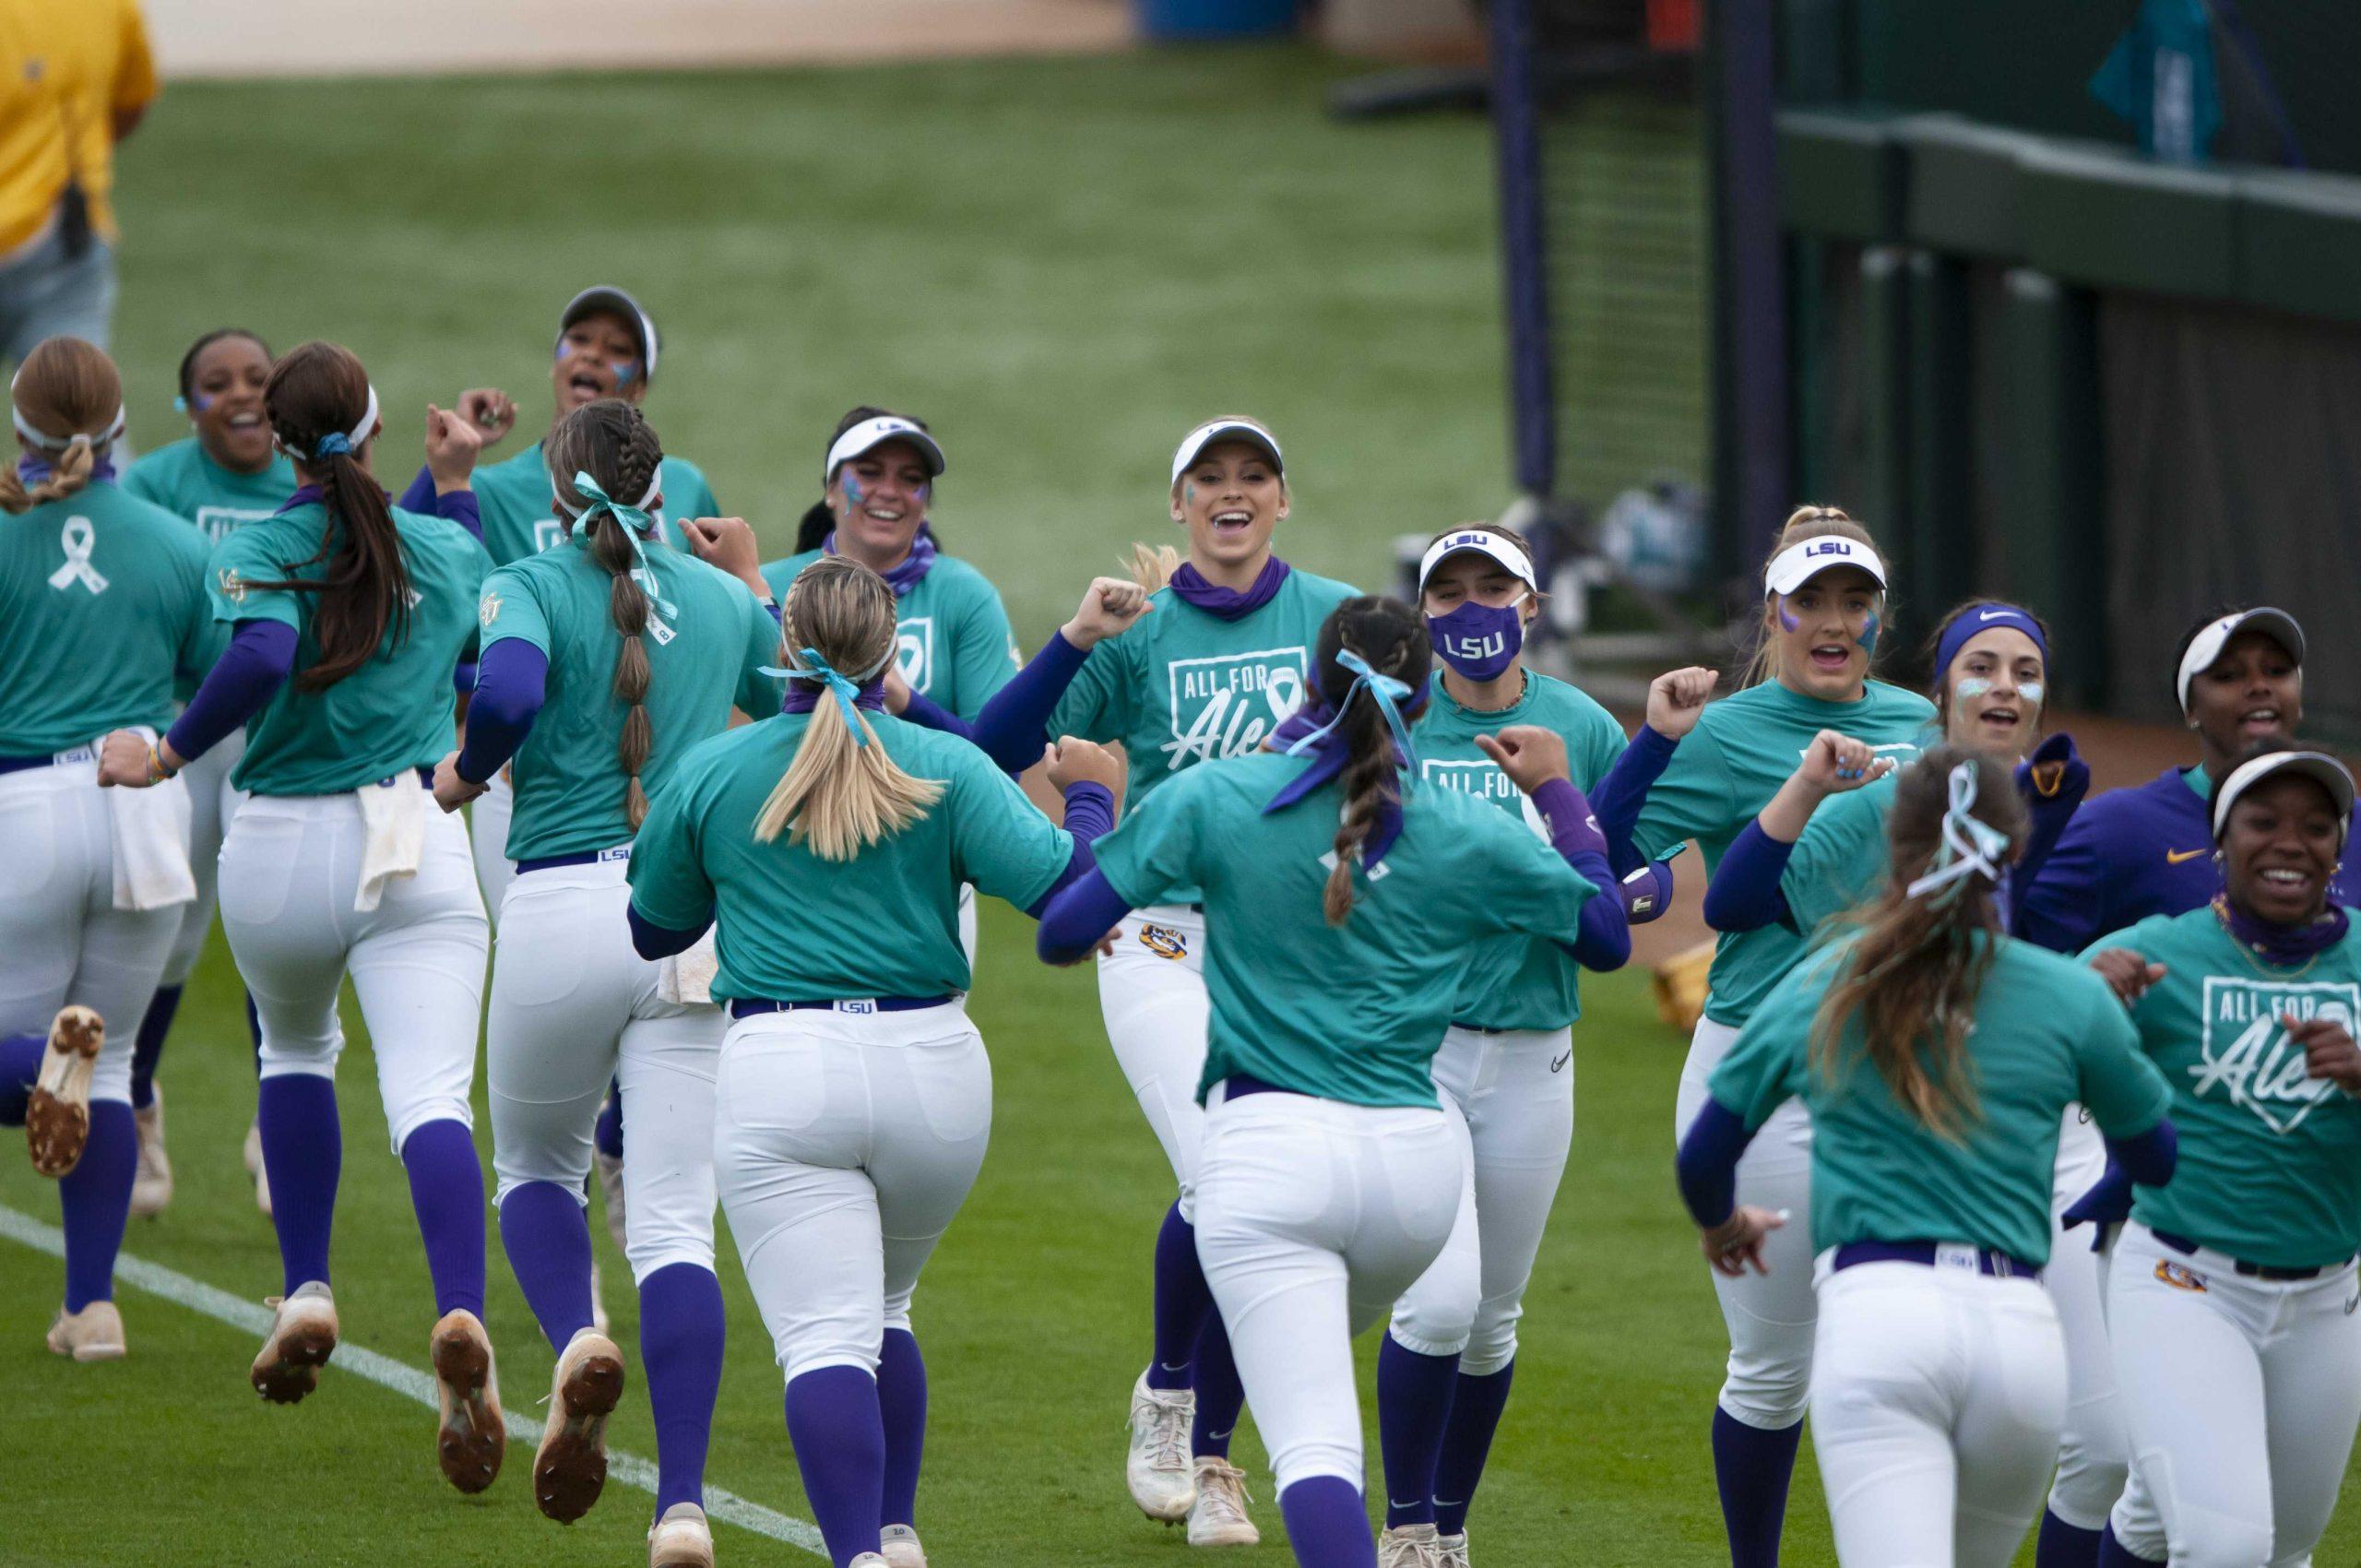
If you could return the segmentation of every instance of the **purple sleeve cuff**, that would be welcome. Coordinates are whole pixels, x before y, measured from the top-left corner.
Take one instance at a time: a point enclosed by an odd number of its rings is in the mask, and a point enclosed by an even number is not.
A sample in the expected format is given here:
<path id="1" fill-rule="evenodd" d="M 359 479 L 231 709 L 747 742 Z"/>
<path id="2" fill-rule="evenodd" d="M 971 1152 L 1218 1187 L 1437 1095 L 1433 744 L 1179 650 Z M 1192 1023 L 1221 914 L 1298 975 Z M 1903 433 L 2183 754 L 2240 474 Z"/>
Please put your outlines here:
<path id="1" fill-rule="evenodd" d="M 683 931 L 658 925 L 647 920 L 634 904 L 627 907 L 627 915 L 635 950 L 642 958 L 652 961 L 680 954 L 694 944 L 712 924 L 710 917 L 693 930 Z"/>
<path id="2" fill-rule="evenodd" d="M 434 514 L 458 524 L 481 542 L 483 531 L 479 501 L 472 490 L 463 489 L 430 496 L 429 509 Z"/>
<path id="3" fill-rule="evenodd" d="M 1097 869 L 1092 844 L 1113 826 L 1114 806 L 1112 794 L 1104 785 L 1085 781 L 1069 786 L 1064 792 L 1066 829 L 1074 842 L 1068 864 L 1046 891 L 1026 911 L 1038 919 L 1060 892 Z"/>
<path id="4" fill-rule="evenodd" d="M 1121 924 L 1130 911 L 1128 902 L 1113 889 L 1102 872 L 1095 867 L 1049 900 L 1037 936 L 1037 952 L 1044 961 L 1052 964 L 1073 963 L 1087 956 L 1102 937 Z"/>
<path id="5" fill-rule="evenodd" d="M 1727 849 L 1714 874 L 1705 894 L 1703 913 L 1708 925 L 1720 932 L 1745 932 L 1770 926 L 1787 911 L 1779 884 L 1796 846 L 1774 839 L 1762 827 L 1759 819 L 1750 820 Z"/>
<path id="6" fill-rule="evenodd" d="M 1667 910 L 1674 896 L 1676 886 L 1672 863 L 1667 860 L 1653 862 L 1623 877 L 1617 885 L 1630 924 L 1648 923 L 1660 917 Z"/>
<path id="7" fill-rule="evenodd" d="M 260 618 L 240 622 L 231 642 L 165 737 L 173 753 L 185 762 L 194 760 L 258 713 L 287 680 L 294 666 L 298 639 L 295 628 L 281 622 Z"/>
<path id="8" fill-rule="evenodd" d="M 400 509 L 423 514 L 435 514 L 436 494 L 430 468 L 422 466 L 416 476 L 396 503 Z M 476 532 L 481 537 L 480 523 Z"/>
<path id="9" fill-rule="evenodd" d="M 1608 841 L 1583 792 L 1568 779 L 1557 778 L 1543 784 L 1533 795 L 1534 803 L 1548 823 L 1552 843 L 1561 855 L 1570 857 L 1577 851 L 1596 853 L 1603 861 L 1608 858 Z M 1611 888 L 1617 879 L 1610 874 L 1600 885 Z"/>

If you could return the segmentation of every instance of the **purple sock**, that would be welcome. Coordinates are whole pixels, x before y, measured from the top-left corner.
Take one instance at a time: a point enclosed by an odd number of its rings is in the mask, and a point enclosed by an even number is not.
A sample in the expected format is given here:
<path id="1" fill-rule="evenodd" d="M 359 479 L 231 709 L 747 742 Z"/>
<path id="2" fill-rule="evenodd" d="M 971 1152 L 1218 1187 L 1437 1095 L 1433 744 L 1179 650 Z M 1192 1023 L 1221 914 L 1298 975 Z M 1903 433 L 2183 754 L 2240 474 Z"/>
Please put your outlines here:
<path id="1" fill-rule="evenodd" d="M 1192 1377 L 1197 1396 L 1192 1435 L 1192 1455 L 1228 1458 L 1230 1443 L 1244 1406 L 1244 1393 L 1223 1320 L 1217 1311 L 1208 1311 L 1196 1347 Z"/>
<path id="2" fill-rule="evenodd" d="M 920 1474 L 927 1414 L 928 1392 L 925 1364 L 914 1335 L 908 1330 L 889 1328 L 884 1331 L 876 1381 L 885 1442 L 881 1524 L 915 1526 L 915 1496 Z"/>
<path id="3" fill-rule="evenodd" d="M 610 1092 L 602 1106 L 594 1126 L 594 1145 L 597 1150 L 611 1158 L 620 1159 L 623 1155 L 623 1107 L 619 1081 L 611 1081 Z"/>
<path id="4" fill-rule="evenodd" d="M 2097 1559 L 2098 1568 L 2165 1568 L 2164 1560 L 2152 1560 L 2134 1554 L 2117 1538 L 2110 1524 L 2102 1530 Z"/>
<path id="5" fill-rule="evenodd" d="M 1146 1375 L 1147 1386 L 1160 1390 L 1179 1390 L 1192 1387 L 1192 1365 L 1204 1325 L 1213 1315 L 1211 1293 L 1197 1255 L 1193 1226 L 1181 1217 L 1177 1202 L 1169 1208 L 1159 1230 L 1154 1255 L 1154 1354 Z"/>
<path id="6" fill-rule="evenodd" d="M 25 1120 L 30 1091 L 36 1081 L 48 1044 L 45 1034 L 0 1037 L 0 1125 L 21 1126 Z"/>
<path id="7" fill-rule="evenodd" d="M 679 1502 L 703 1503 L 702 1483 L 724 1351 L 726 1330 L 723 1300 L 715 1273 L 695 1264 L 677 1263 L 657 1269 L 640 1287 L 640 1347 L 656 1434 L 658 1467 L 656 1516 Z"/>
<path id="8" fill-rule="evenodd" d="M 884 1437 L 874 1376 L 858 1366 L 831 1366 L 802 1373 L 788 1383 L 785 1398 L 786 1421 L 808 1502 L 836 1568 L 845 1568 L 856 1555 L 880 1552 Z"/>
<path id="9" fill-rule="evenodd" d="M 1716 1407 L 1712 1430 L 1712 1445 L 1722 1509 L 1734 1568 L 1776 1568 L 1789 1484 L 1803 1422 L 1780 1430 L 1763 1430 L 1746 1425 Z"/>
<path id="10" fill-rule="evenodd" d="M 412 1204 L 425 1248 L 438 1316 L 462 1308 L 481 1318 L 485 1286 L 485 1194 L 480 1159 L 469 1129 L 458 1121 L 446 1119 L 428 1123 L 412 1131 L 402 1144 L 401 1158 L 409 1175 Z"/>
<path id="11" fill-rule="evenodd" d="M 245 1015 L 248 1023 L 255 1069 L 259 1079 L 261 1070 L 260 1052 L 262 1042 L 262 1033 L 257 1007 L 250 992 L 243 992 Z"/>
<path id="12" fill-rule="evenodd" d="M 89 1105 L 89 1135 L 79 1162 L 59 1183 L 66 1253 L 65 1310 L 77 1313 L 91 1301 L 111 1300 L 113 1268 L 125 1225 L 137 1159 L 136 1131 L 131 1106 L 120 1100 L 95 1100 Z"/>
<path id="13" fill-rule="evenodd" d="M 1382 1454 L 1387 1500 L 1385 1522 L 1388 1528 L 1434 1522 L 1436 1474 L 1457 1379 L 1458 1355 L 1434 1356 L 1409 1350 L 1389 1334 L 1382 1337 L 1377 1367 L 1377 1395 Z"/>
<path id="14" fill-rule="evenodd" d="M 1294 1483 L 1280 1491 L 1279 1501 L 1291 1546 L 1299 1568 L 1376 1568 L 1376 1550 L 1361 1492 L 1347 1480 L 1333 1476 L 1314 1476 Z"/>
<path id="15" fill-rule="evenodd" d="M 1489 1374 L 1458 1374 L 1434 1472 L 1435 1521 L 1440 1535 L 1464 1535 L 1466 1516 L 1510 1393 L 1514 1369 L 1514 1361 Z"/>
<path id="16" fill-rule="evenodd" d="M 512 1271 L 549 1344 L 561 1353 L 577 1331 L 593 1325 L 594 1313 L 590 1277 L 592 1263 L 591 1240 L 580 1196 L 568 1188 L 551 1182 L 529 1182 L 512 1189 L 499 1206 L 499 1230 Z M 429 1124 L 457 1126 L 456 1122 Z"/>
<path id="17" fill-rule="evenodd" d="M 2103 1532 L 2077 1527 L 2059 1518 L 2054 1512 L 2045 1509 L 2038 1536 L 2035 1568 L 2098 1568 Z"/>
<path id="18" fill-rule="evenodd" d="M 154 1075 L 184 988 L 180 985 L 159 986 L 142 1020 L 135 1043 L 132 1063 L 131 1101 L 136 1110 L 147 1110 L 152 1105 Z"/>
<path id="19" fill-rule="evenodd" d="M 283 1292 L 290 1295 L 306 1281 L 329 1281 L 329 1247 L 341 1159 L 340 1130 L 333 1079 L 292 1073 L 265 1079 L 258 1085 L 257 1121 L 272 1199 L 272 1218 L 282 1258 Z"/>

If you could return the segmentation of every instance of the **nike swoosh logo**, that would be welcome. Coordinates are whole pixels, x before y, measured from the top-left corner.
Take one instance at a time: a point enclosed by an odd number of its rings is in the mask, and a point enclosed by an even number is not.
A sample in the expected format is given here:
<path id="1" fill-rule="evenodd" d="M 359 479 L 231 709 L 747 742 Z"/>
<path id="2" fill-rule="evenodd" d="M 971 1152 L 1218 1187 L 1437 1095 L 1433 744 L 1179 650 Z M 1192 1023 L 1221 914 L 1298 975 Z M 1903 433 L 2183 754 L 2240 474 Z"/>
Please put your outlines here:
<path id="1" fill-rule="evenodd" d="M 1979 622 L 1987 622 L 2009 615 L 2012 612 L 2003 611 L 1983 611 L 1978 613 Z"/>
<path id="2" fill-rule="evenodd" d="M 1554 1074 L 1563 1069 L 1570 1061 L 1572 1052 L 1570 1049 L 1567 1052 L 1552 1060 L 1550 1070 Z"/>
<path id="3" fill-rule="evenodd" d="M 2210 851 L 2203 849 L 2183 851 L 2166 850 L 2167 864 L 2177 865 L 2205 855 Z"/>

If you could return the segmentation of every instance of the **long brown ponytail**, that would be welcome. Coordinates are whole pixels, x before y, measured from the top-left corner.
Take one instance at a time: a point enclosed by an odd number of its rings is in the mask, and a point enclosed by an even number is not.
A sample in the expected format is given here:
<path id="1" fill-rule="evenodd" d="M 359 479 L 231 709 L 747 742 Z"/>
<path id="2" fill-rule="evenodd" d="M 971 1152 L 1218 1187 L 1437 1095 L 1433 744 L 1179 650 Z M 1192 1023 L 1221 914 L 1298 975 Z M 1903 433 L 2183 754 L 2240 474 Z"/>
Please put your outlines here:
<path id="1" fill-rule="evenodd" d="M 1332 708 L 1342 703 L 1338 731 L 1347 747 L 1347 758 L 1338 781 L 1346 797 L 1333 847 L 1335 862 L 1323 889 L 1323 913 L 1329 925 L 1343 925 L 1358 898 L 1355 877 L 1364 843 L 1375 828 L 1383 804 L 1399 802 L 1401 788 L 1394 738 L 1380 704 L 1371 694 L 1351 695 L 1358 674 L 1339 662 L 1339 654 L 1349 649 L 1379 673 L 1398 680 L 1417 693 L 1426 685 L 1431 663 L 1431 645 L 1421 618 L 1407 605 L 1388 598 L 1363 596 L 1343 601 L 1323 624 L 1317 647 L 1315 677 L 1321 695 Z"/>
<path id="2" fill-rule="evenodd" d="M 1969 769 L 1975 791 L 1967 814 L 2008 842 L 1999 860 L 2012 859 L 2027 831 L 2027 814 L 2006 767 L 1974 749 L 1945 744 L 1929 749 L 1900 776 L 1889 824 L 1892 873 L 1887 886 L 1858 916 L 1859 935 L 1814 1017 L 1811 1051 L 1812 1068 L 1833 1083 L 1850 1066 L 1843 1041 L 1847 1024 L 1858 1013 L 1868 1058 L 1899 1103 L 1927 1129 L 1954 1143 L 1982 1112 L 1968 1043 L 1979 992 L 1998 950 L 2002 923 L 1987 878 L 1974 871 L 1954 884 L 1913 896 L 1909 886 L 1934 870 L 1942 857 L 1955 771 Z"/>
<path id="3" fill-rule="evenodd" d="M 0 511 L 19 515 L 36 505 L 76 493 L 86 486 L 113 437 L 114 422 L 123 407 L 121 374 L 104 351 L 80 339 L 62 336 L 43 339 L 24 358 L 10 391 L 15 412 L 25 423 L 63 446 L 43 446 L 39 456 L 51 466 L 51 473 L 30 488 L 24 485 L 14 462 L 0 464 Z"/>
<path id="4" fill-rule="evenodd" d="M 329 520 L 317 552 L 302 565 L 326 564 L 325 576 L 248 583 L 255 589 L 317 593 L 320 597 L 313 631 L 322 657 L 293 677 L 298 689 L 319 691 L 333 685 L 369 662 L 390 633 L 397 645 L 409 630 L 411 578 L 389 504 L 365 462 L 370 432 L 352 441 L 351 433 L 372 405 L 370 382 L 359 360 L 346 349 L 321 340 L 303 343 L 276 362 L 264 388 L 265 410 L 276 438 L 320 489 Z"/>
<path id="5" fill-rule="evenodd" d="M 611 695 L 627 709 L 616 753 L 626 778 L 625 816 L 635 832 L 645 820 L 649 803 L 640 777 L 653 746 L 652 724 L 646 705 L 653 675 L 645 636 L 652 605 L 647 592 L 632 574 L 639 562 L 623 520 L 603 507 L 590 520 L 589 548 L 594 561 L 611 574 L 610 613 L 620 640 L 611 676 Z M 556 493 L 575 498 L 568 504 L 582 507 L 591 500 L 575 492 L 574 474 L 586 471 L 617 504 L 635 505 L 650 491 L 664 456 L 658 436 L 636 407 L 620 399 L 603 398 L 577 409 L 559 421 L 543 442 L 543 458 Z"/>

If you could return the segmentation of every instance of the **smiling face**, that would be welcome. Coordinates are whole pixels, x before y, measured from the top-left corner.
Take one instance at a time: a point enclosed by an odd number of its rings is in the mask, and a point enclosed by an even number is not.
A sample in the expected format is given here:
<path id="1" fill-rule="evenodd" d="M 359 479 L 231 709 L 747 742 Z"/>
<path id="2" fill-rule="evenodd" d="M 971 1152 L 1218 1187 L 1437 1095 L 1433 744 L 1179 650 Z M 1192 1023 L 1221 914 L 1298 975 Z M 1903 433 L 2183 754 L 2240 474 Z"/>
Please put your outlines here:
<path id="1" fill-rule="evenodd" d="M 2213 664 L 2192 678 L 2189 696 L 2189 720 L 2207 748 L 2210 760 L 2228 764 L 2259 740 L 2292 738 L 2301 723 L 2301 670 L 2291 654 L 2274 638 L 2259 631 L 2244 631 L 2232 637 Z"/>
<path id="2" fill-rule="evenodd" d="M 2047 683 L 2046 662 L 2032 637 L 2013 627 L 2000 626 L 1980 633 L 1962 647 L 1942 676 L 1937 692 L 1949 742 L 1975 748 L 2011 763 L 2025 754 L 2038 737 Z"/>
<path id="3" fill-rule="evenodd" d="M 932 480 L 920 450 L 909 442 L 893 439 L 848 459 L 838 468 L 826 491 L 826 502 L 837 518 L 837 548 L 865 560 L 885 562 L 889 569 L 906 555 L 927 517 Z"/>
<path id="4" fill-rule="evenodd" d="M 235 472 L 260 472 L 272 459 L 272 436 L 264 410 L 263 391 L 272 362 L 258 342 L 243 336 L 229 336 L 209 343 L 199 352 L 191 369 L 186 411 L 204 452 L 216 463 Z"/>
<path id="5" fill-rule="evenodd" d="M 1847 701 L 1859 697 L 1866 682 L 1870 657 L 1881 627 L 1883 594 L 1873 578 L 1855 566 L 1836 566 L 1816 575 L 1786 596 L 1773 595 L 1766 607 L 1767 630 L 1776 647 L 1779 681 L 1802 695 L 1824 700 Z"/>
<path id="6" fill-rule="evenodd" d="M 1257 562 L 1268 553 L 1275 524 L 1288 514 L 1288 498 L 1283 479 L 1262 449 L 1249 442 L 1226 441 L 1211 444 L 1183 473 L 1172 491 L 1170 516 L 1188 530 L 1190 556 L 1202 566 L 1239 567 Z"/>
<path id="7" fill-rule="evenodd" d="M 2326 788 L 2313 778 L 2282 774 L 2245 790 L 2231 810 L 2222 840 L 2228 896 L 2233 903 L 2264 921 L 2280 925 L 2299 925 L 2316 920 L 2325 909 L 2330 883 L 2340 856 L 2340 824 L 2335 803 Z"/>
<path id="8" fill-rule="evenodd" d="M 645 365 L 632 325 L 611 312 L 594 312 L 584 315 L 564 330 L 554 356 L 552 379 L 557 416 L 561 417 L 600 398 L 619 398 L 636 404 L 646 393 Z"/>

